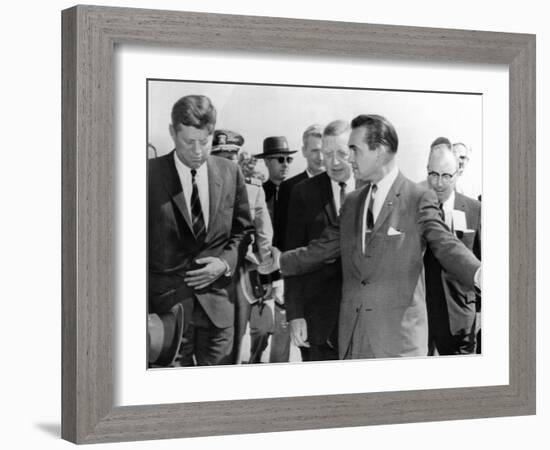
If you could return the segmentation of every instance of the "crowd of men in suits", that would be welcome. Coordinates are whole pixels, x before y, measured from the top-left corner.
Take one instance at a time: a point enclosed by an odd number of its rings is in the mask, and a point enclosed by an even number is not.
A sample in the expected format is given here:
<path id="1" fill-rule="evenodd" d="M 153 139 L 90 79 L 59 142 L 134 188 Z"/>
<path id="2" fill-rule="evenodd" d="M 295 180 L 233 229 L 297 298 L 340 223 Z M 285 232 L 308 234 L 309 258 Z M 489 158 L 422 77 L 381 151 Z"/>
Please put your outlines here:
<path id="1" fill-rule="evenodd" d="M 303 133 L 301 151 L 307 164 L 305 171 L 287 180 L 294 153 L 284 136 L 265 137 L 262 152 L 251 156 L 241 151 L 245 139 L 239 131 L 216 129 L 217 111 L 208 96 L 190 95 L 180 99 L 173 105 L 170 129 L 174 151 L 149 161 L 148 175 L 148 330 L 150 367 L 204 365 L 289 361 L 291 344 L 299 348 L 302 361 L 413 356 L 471 354 L 480 351 L 480 301 L 481 283 L 480 202 L 458 192 L 457 184 L 469 160 L 469 147 L 443 138 L 436 139 L 429 150 L 425 183 L 416 183 L 406 178 L 397 167 L 398 136 L 392 124 L 382 116 L 364 114 L 350 120 L 336 120 L 324 126 L 311 124 Z M 269 171 L 269 179 L 262 183 L 254 165 L 261 158 Z M 246 336 L 248 343 L 246 353 L 242 346 Z"/>

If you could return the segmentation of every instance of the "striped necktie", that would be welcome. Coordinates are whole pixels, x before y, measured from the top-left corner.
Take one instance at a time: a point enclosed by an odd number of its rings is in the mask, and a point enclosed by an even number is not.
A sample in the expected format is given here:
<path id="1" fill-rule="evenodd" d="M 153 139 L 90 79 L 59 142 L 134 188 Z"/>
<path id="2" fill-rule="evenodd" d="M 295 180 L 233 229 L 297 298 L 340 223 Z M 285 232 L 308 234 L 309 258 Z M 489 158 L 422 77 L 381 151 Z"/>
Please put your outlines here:
<path id="1" fill-rule="evenodd" d="M 193 230 L 195 237 L 197 241 L 203 241 L 205 237 L 205 232 L 206 230 L 200 200 L 197 183 L 196 182 L 196 169 L 191 169 L 192 181 L 191 208 L 192 224 Z"/>

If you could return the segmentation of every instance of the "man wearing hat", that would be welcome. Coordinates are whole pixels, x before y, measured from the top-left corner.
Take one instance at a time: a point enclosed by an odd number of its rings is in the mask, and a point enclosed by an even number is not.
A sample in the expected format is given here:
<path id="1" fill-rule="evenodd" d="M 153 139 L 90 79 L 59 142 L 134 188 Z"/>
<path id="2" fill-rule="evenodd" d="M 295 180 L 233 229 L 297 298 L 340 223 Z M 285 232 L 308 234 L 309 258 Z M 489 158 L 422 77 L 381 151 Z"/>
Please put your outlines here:
<path id="1" fill-rule="evenodd" d="M 272 243 L 273 235 L 273 229 L 266 203 L 261 180 L 245 175 L 245 179 L 251 216 L 255 229 L 253 242 L 249 245 L 247 254 L 235 283 L 236 298 L 235 333 L 235 363 L 239 364 L 242 360 L 242 342 L 248 322 L 250 329 L 250 356 L 247 363 L 260 363 L 262 355 L 268 344 L 269 337 L 273 330 L 274 321 L 273 316 L 273 302 L 270 298 L 271 286 L 266 275 L 273 271 Z M 245 159 L 239 158 L 239 153 L 244 141 L 243 136 L 231 130 L 216 130 L 214 134 L 211 154 L 239 163 L 244 163 Z M 261 281 L 267 282 L 267 288 Z"/>
<path id="2" fill-rule="evenodd" d="M 292 154 L 298 151 L 290 149 L 286 137 L 282 136 L 272 136 L 264 139 L 262 153 L 255 155 L 256 158 L 263 159 L 269 173 L 269 179 L 263 185 L 267 204 L 274 228 L 273 245 L 276 247 L 281 238 L 280 233 L 282 225 L 277 215 L 279 196 L 279 189 L 281 184 L 287 176 L 289 167 L 293 160 Z M 284 306 L 283 287 L 279 272 L 272 278 L 275 295 L 275 329 L 271 343 L 270 362 L 288 362 L 290 354 L 290 339 Z"/>

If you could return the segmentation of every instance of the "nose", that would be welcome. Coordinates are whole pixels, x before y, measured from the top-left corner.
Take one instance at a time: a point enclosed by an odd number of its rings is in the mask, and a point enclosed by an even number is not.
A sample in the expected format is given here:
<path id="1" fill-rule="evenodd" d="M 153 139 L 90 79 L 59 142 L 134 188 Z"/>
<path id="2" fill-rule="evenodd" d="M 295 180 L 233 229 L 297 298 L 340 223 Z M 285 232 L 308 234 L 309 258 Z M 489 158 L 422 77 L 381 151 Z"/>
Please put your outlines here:
<path id="1" fill-rule="evenodd" d="M 201 145 L 199 141 L 194 141 L 193 144 L 193 150 L 196 154 L 200 154 L 201 152 Z"/>
<path id="2" fill-rule="evenodd" d="M 441 188 L 443 185 L 442 177 L 440 176 L 439 175 L 437 179 L 436 186 L 439 188 Z"/>

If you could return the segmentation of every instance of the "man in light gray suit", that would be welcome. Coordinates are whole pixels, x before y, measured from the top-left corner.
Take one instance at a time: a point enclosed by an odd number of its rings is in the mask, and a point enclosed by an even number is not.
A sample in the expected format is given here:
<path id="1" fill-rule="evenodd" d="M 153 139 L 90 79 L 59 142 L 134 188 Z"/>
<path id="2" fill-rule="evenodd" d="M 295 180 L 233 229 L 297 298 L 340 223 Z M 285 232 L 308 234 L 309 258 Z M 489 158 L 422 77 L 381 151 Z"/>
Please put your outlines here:
<path id="1" fill-rule="evenodd" d="M 283 253 L 281 257 L 281 269 L 284 276 L 299 275 L 317 269 L 334 258 L 342 256 L 343 288 L 339 322 L 339 357 L 344 359 L 410 356 L 424 356 L 428 354 L 428 331 L 423 268 L 423 254 L 428 246 L 446 271 L 458 281 L 470 289 L 480 282 L 480 262 L 451 232 L 442 220 L 434 192 L 420 187 L 399 172 L 395 159 L 398 146 L 397 134 L 389 121 L 378 115 L 360 115 L 351 122 L 352 130 L 349 140 L 350 160 L 356 179 L 367 183 L 364 187 L 353 192 L 346 198 L 337 224 L 328 226 L 320 238 L 307 246 Z"/>

